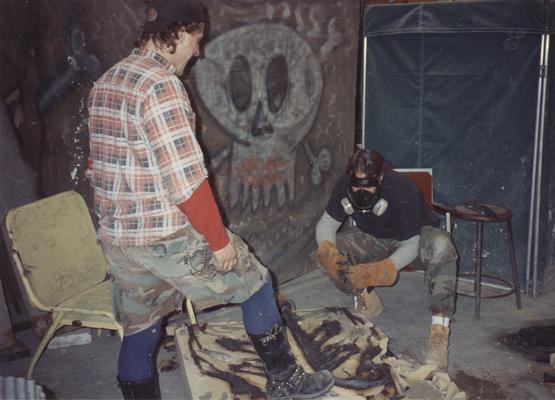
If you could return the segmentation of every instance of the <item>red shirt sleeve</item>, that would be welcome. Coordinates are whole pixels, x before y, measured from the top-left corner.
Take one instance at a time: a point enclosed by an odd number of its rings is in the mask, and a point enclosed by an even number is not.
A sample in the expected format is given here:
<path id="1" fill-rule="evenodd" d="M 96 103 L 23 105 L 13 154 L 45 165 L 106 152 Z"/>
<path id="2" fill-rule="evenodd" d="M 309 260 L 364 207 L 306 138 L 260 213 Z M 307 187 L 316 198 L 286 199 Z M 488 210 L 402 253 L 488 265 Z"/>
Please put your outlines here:
<path id="1" fill-rule="evenodd" d="M 226 232 L 216 203 L 210 186 L 206 178 L 187 200 L 176 206 L 188 217 L 189 221 L 195 230 L 204 236 L 208 243 L 211 250 L 214 251 L 220 250 L 228 244 L 229 240 Z"/>

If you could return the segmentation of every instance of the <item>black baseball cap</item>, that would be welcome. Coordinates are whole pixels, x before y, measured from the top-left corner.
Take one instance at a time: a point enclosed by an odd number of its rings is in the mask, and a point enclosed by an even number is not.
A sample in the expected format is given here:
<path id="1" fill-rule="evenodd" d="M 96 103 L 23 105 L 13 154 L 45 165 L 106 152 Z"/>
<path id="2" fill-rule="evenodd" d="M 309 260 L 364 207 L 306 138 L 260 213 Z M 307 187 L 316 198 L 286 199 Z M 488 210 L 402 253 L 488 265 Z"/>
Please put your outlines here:
<path id="1" fill-rule="evenodd" d="M 143 32 L 147 33 L 162 32 L 175 22 L 179 22 L 184 24 L 199 23 L 206 23 L 206 10 L 200 1 L 196 0 L 149 0 L 147 3 L 147 12 Z"/>

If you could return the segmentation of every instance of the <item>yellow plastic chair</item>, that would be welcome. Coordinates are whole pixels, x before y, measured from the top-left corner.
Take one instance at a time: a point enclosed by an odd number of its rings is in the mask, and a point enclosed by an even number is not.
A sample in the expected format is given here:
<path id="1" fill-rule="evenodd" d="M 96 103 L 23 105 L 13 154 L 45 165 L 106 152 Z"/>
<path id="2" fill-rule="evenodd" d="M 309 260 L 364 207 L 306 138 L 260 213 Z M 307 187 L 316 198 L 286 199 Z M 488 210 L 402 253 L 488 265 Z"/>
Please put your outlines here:
<path id="1" fill-rule="evenodd" d="M 11 210 L 6 217 L 7 230 L 11 241 L 12 255 L 17 269 L 30 302 L 37 309 L 52 313 L 52 322 L 34 355 L 27 373 L 27 378 L 31 379 L 33 371 L 43 351 L 58 329 L 67 325 L 114 330 L 123 338 L 123 328 L 115 319 L 112 307 L 111 283 L 107 279 L 107 265 L 102 251 L 96 240 L 95 230 L 85 201 L 77 192 L 67 191 Z"/>

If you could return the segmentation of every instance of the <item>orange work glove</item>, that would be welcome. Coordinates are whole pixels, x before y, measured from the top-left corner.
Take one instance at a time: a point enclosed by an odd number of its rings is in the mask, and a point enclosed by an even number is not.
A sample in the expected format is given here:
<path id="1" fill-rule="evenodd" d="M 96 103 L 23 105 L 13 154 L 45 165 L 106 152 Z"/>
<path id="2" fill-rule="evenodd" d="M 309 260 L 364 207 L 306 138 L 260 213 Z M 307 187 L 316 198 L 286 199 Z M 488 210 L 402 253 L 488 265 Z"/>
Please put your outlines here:
<path id="1" fill-rule="evenodd" d="M 372 286 L 390 286 L 394 284 L 397 278 L 398 272 L 392 261 L 388 258 L 377 262 L 358 264 L 349 268 L 347 272 L 347 276 L 350 283 L 357 289 L 363 289 Z"/>
<path id="2" fill-rule="evenodd" d="M 339 254 L 339 252 L 335 244 L 329 241 L 323 241 L 319 246 L 316 255 L 317 262 L 324 268 L 331 279 L 338 282 L 343 279 L 345 270 L 347 263 L 347 257 Z"/>

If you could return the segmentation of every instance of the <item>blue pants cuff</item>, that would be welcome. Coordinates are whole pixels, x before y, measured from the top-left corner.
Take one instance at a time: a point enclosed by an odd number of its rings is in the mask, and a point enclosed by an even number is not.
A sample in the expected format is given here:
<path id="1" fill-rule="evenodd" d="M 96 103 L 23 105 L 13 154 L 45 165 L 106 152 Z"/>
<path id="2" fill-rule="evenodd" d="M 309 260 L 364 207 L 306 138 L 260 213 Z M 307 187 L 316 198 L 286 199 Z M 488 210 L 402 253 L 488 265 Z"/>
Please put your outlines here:
<path id="1" fill-rule="evenodd" d="M 259 335 L 268 331 L 280 320 L 280 315 L 276 303 L 273 291 L 271 279 L 269 276 L 268 279 L 262 287 L 246 301 L 241 304 L 243 316 L 244 325 L 247 332 L 252 335 Z"/>

